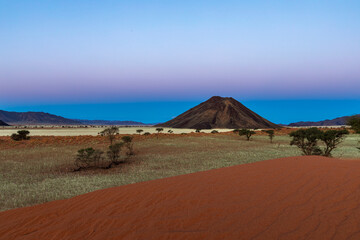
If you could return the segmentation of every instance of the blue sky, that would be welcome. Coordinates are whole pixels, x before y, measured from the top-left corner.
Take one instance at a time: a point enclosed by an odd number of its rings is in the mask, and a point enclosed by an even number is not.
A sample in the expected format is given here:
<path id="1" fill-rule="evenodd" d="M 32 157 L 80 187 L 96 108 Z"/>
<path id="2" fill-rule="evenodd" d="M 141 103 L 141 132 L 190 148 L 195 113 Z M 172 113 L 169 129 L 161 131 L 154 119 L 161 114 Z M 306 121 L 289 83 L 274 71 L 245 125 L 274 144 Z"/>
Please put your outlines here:
<path id="1" fill-rule="evenodd" d="M 107 119 L 123 119 L 156 122 L 162 121 L 214 95 L 231 96 L 247 104 L 254 110 L 277 122 L 287 122 L 295 120 L 313 120 L 359 112 L 360 82 L 360 2 L 352 0 L 346 1 L 323 0 L 315 1 L 227 1 L 163 1 L 159 0 L 137 1 L 65 1 L 0 1 L 0 83 L 0 109 L 42 110 L 72 117 Z M 111 106 L 119 107 L 118 113 L 111 113 Z M 160 108 L 165 112 L 150 115 Z M 325 107 L 312 107 L 321 102 Z M 298 113 L 293 113 L 291 108 L 299 109 Z M 98 108 L 97 113 L 88 110 Z M 141 110 L 134 113 L 132 107 Z"/>

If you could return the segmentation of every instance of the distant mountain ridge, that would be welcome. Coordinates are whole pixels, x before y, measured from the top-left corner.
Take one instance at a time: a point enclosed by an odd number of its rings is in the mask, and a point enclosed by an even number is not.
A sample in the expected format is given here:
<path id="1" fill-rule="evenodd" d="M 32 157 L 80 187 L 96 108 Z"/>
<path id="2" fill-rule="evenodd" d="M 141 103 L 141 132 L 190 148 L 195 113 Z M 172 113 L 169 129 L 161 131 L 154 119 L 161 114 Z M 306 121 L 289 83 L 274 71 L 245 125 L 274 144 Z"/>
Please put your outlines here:
<path id="1" fill-rule="evenodd" d="M 100 120 L 86 120 L 70 119 L 66 118 L 56 115 L 48 113 L 42 112 L 12 112 L 8 111 L 0 110 L 0 126 L 7 126 L 5 125 L 1 125 L 1 121 L 5 124 L 14 125 L 127 125 L 132 126 L 149 125 L 151 124 L 145 124 L 140 122 L 132 121 L 122 121 Z"/>
<path id="2" fill-rule="evenodd" d="M 81 123 L 74 120 L 69 119 L 59 116 L 43 112 L 12 112 L 8 111 L 0 110 L 0 119 L 5 122 L 11 125 L 80 125 Z"/>
<path id="3" fill-rule="evenodd" d="M 303 121 L 292 123 L 291 123 L 287 126 L 295 126 L 299 127 L 306 126 L 333 126 L 342 125 L 346 125 L 348 120 L 353 116 L 360 117 L 360 113 L 356 115 L 351 116 L 347 116 L 339 117 L 334 119 L 328 120 L 319 121 L 315 122 L 309 121 Z"/>
<path id="4" fill-rule="evenodd" d="M 4 122 L 5 121 L 0 120 L 0 126 L 8 126 L 10 125 Z"/>
<path id="5" fill-rule="evenodd" d="M 72 119 L 79 122 L 82 124 L 87 125 L 120 125 L 135 126 L 152 125 L 150 124 L 145 124 L 141 122 L 131 121 L 127 121 L 109 120 L 88 120 L 76 119 Z"/>
<path id="6" fill-rule="evenodd" d="M 157 126 L 165 127 L 182 128 L 202 129 L 221 128 L 227 128 L 231 129 L 242 128 L 278 128 L 279 126 L 271 122 L 252 111 L 236 100 L 230 97 L 225 97 L 215 96 L 202 103 L 192 108 L 173 119 L 167 122 L 156 125 Z"/>

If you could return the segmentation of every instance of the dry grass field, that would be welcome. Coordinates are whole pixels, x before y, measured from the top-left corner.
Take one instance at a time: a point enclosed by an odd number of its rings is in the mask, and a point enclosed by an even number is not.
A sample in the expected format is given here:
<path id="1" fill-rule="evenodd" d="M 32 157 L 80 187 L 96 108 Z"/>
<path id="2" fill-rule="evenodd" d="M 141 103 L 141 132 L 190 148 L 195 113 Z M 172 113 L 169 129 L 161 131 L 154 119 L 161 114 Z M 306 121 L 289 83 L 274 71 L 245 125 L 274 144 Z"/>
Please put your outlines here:
<path id="1" fill-rule="evenodd" d="M 15 142 L 8 137 L 0 137 L 0 211 L 42 203 L 55 200 L 68 198 L 96 190 L 111 187 L 201 171 L 282 157 L 297 156 L 302 154 L 296 147 L 289 145 L 290 139 L 286 134 L 289 129 L 277 132 L 272 145 L 266 135 L 256 134 L 250 142 L 232 133 L 207 134 L 203 133 L 179 134 L 165 134 L 144 136 L 134 135 L 134 146 L 136 155 L 130 158 L 128 162 L 111 169 L 102 169 L 74 172 L 74 160 L 78 149 L 86 147 L 94 147 L 106 150 L 108 142 L 103 136 L 34 136 L 28 141 Z M 360 136 L 353 134 L 348 136 L 342 144 L 334 152 L 334 157 L 341 158 L 360 158 L 360 153 L 356 147 Z"/>

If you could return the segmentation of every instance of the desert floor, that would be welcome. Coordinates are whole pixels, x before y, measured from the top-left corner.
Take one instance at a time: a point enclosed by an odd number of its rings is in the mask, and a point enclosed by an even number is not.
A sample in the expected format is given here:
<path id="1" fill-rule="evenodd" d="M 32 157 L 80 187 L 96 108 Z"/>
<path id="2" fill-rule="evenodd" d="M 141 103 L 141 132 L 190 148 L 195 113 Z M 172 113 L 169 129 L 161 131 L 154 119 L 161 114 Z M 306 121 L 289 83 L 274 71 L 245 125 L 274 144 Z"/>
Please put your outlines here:
<path id="1" fill-rule="evenodd" d="M 80 128 L 76 127 L 72 128 L 68 127 L 64 128 L 59 127 L 49 128 L 36 128 L 28 127 L 25 129 L 30 131 L 32 136 L 84 136 L 88 135 L 93 136 L 97 136 L 99 132 L 100 132 L 107 127 L 94 127 Z M 153 133 L 157 133 L 156 127 L 151 127 L 142 126 L 138 127 L 119 127 L 119 134 L 137 134 L 136 130 L 141 129 L 143 130 L 142 134 L 146 132 Z M 9 136 L 14 133 L 15 133 L 19 130 L 22 130 L 26 128 L 1 127 L 0 130 L 0 136 Z M 163 128 L 163 133 L 167 133 L 170 129 L 175 134 L 188 133 L 195 132 L 195 129 L 185 129 L 167 128 Z M 210 133 L 211 131 L 216 130 L 219 132 L 228 132 L 230 129 L 212 129 L 210 130 L 202 130 L 202 132 Z"/>
<path id="2" fill-rule="evenodd" d="M 87 147 L 92 147 L 106 151 L 110 142 L 104 137 L 98 136 L 78 136 L 74 137 L 68 136 L 32 136 L 30 140 L 17 142 L 12 140 L 8 137 L 0 137 L 0 211 L 63 199 L 105 188 L 123 185 L 213 169 L 277 158 L 302 155 L 298 148 L 289 145 L 290 139 L 286 133 L 292 129 L 278 130 L 272 144 L 264 133 L 259 132 L 249 141 L 233 133 L 208 134 L 204 133 L 176 134 L 152 134 L 148 136 L 133 135 L 135 154 L 124 163 L 112 169 L 102 169 L 74 172 L 75 167 L 74 162 L 78 150 Z M 348 159 L 360 158 L 360 151 L 356 148 L 360 135 L 350 134 L 345 140 L 334 152 L 334 157 Z M 116 142 L 120 139 L 122 135 L 118 135 Z"/>
<path id="3" fill-rule="evenodd" d="M 360 239 L 359 207 L 360 191 L 360 161 L 310 156 L 312 157 L 291 157 L 246 164 L 123 186 L 101 190 L 64 200 L 55 201 L 36 206 L 11 210 L 0 213 L 0 239 L 8 240 L 17 239 L 137 239 L 298 239 Z M 220 157 L 219 161 L 225 159 Z"/>

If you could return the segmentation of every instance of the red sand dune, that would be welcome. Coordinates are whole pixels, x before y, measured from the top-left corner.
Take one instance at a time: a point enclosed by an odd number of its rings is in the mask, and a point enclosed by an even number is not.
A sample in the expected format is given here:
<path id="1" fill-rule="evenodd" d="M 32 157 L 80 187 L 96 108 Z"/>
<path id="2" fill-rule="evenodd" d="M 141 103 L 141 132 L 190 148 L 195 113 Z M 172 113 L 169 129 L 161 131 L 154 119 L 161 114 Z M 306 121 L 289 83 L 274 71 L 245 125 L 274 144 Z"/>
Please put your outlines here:
<path id="1" fill-rule="evenodd" d="M 292 157 L 272 160 L 197 173 L 123 186 L 97 191 L 65 200 L 50 202 L 45 204 L 2 212 L 0 214 L 0 239 L 47 239 L 157 239 L 333 239 L 360 239 L 360 161 L 331 159 L 322 157 Z"/>

